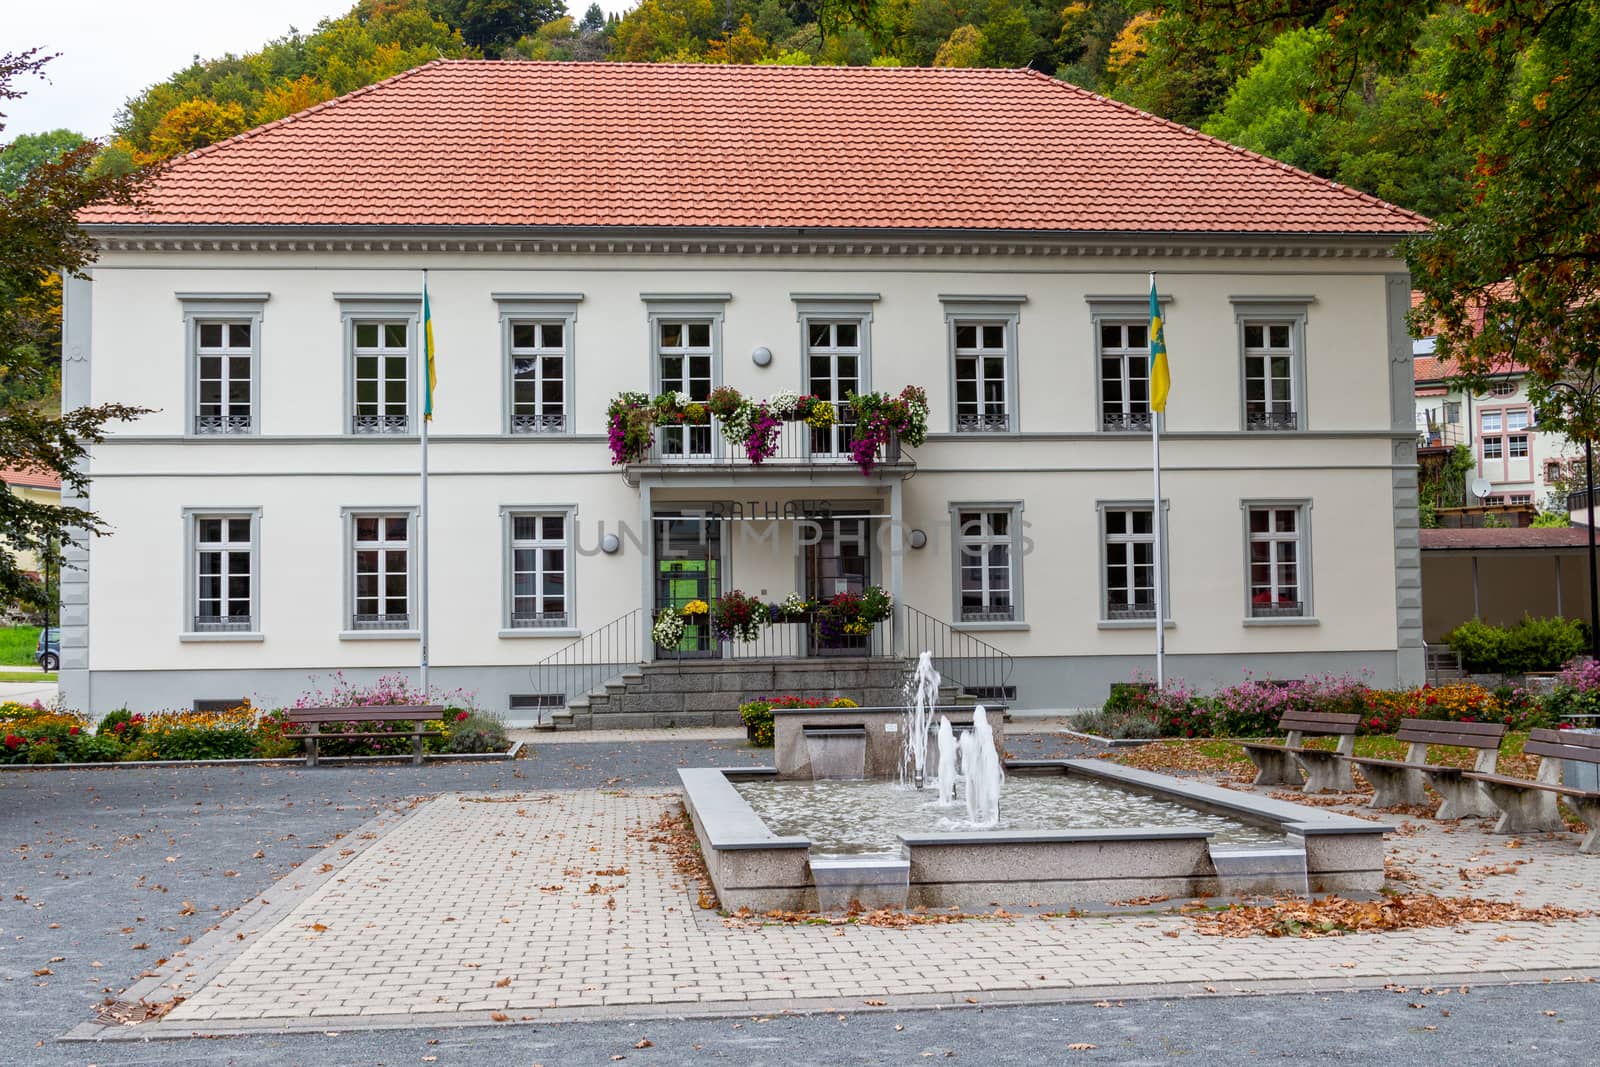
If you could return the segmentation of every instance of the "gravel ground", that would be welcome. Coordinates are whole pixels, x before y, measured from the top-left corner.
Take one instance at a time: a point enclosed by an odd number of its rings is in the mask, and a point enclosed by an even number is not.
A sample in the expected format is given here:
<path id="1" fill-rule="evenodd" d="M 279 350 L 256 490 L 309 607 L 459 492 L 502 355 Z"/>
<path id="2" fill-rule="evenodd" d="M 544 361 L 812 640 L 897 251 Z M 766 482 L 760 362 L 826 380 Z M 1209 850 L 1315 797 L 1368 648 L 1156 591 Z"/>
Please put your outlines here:
<path id="1" fill-rule="evenodd" d="M 367 1031 L 325 1035 L 106 1045 L 63 1044 L 54 1040 L 156 963 L 284 875 L 311 853 L 371 818 L 441 791 L 675 785 L 677 766 L 761 764 L 771 756 L 734 742 L 554 745 L 515 763 L 302 768 L 230 767 L 0 773 L 0 1064 L 499 1064 L 674 1063 L 708 1058 L 743 1064 L 923 1062 L 928 1059 L 1155 1062 L 1186 1056 L 1208 1064 L 1269 1057 L 1282 1062 L 1411 1062 L 1446 1052 L 1471 1051 L 1484 1064 L 1525 1062 L 1530 1056 L 1565 1064 L 1600 1063 L 1591 1038 L 1600 1015 L 1600 985 L 1481 987 L 1451 999 L 1449 1016 L 1393 992 L 1136 1002 L 1106 1008 L 1073 1005 L 910 1013 L 870 1011 L 839 1016 L 672 1020 L 480 1029 Z M 1077 746 L 1050 738 L 1014 736 L 1007 747 L 1021 759 L 1083 754 Z"/>

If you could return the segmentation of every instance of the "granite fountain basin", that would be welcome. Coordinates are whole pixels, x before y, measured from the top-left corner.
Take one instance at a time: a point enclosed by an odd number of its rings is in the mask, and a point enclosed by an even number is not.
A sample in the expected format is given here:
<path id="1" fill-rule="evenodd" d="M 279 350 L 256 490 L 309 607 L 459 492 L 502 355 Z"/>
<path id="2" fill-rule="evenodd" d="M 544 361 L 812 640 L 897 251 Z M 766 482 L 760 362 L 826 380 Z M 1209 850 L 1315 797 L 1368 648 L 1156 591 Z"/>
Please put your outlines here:
<path id="1" fill-rule="evenodd" d="M 1250 895 L 1280 891 L 1365 895 L 1377 892 L 1383 882 L 1384 825 L 1328 811 L 1094 760 L 1011 762 L 998 826 L 965 828 L 959 811 L 937 805 L 933 792 L 890 781 L 822 782 L 782 780 L 775 769 L 681 769 L 686 804 L 722 907 L 732 910 L 839 910 L 849 905 L 993 910 L 996 906 L 1096 910 L 1112 902 L 1154 896 L 1177 898 Z"/>

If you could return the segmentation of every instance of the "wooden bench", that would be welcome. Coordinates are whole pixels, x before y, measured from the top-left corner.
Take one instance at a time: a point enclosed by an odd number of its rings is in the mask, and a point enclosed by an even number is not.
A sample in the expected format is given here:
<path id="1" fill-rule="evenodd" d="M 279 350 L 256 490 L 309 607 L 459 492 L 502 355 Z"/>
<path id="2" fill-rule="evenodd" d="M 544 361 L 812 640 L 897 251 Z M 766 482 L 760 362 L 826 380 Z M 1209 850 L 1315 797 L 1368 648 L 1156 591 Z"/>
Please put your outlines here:
<path id="1" fill-rule="evenodd" d="M 386 705 L 380 706 L 331 707 L 295 709 L 288 712 L 294 726 L 301 727 L 300 732 L 285 732 L 285 738 L 304 739 L 306 743 L 306 765 L 313 768 L 317 765 L 319 741 L 323 739 L 358 739 L 410 737 L 413 743 L 412 762 L 419 765 L 423 762 L 425 737 L 444 736 L 443 731 L 426 729 L 426 721 L 439 719 L 445 711 L 443 706 L 420 706 Z M 376 732 L 322 732 L 321 727 L 329 723 L 411 722 L 411 729 Z"/>
<path id="2" fill-rule="evenodd" d="M 1374 787 L 1375 793 L 1369 807 L 1380 808 L 1426 804 L 1424 778 L 1443 799 L 1434 816 L 1439 819 L 1457 819 L 1470 816 L 1487 817 L 1497 813 L 1481 784 L 1467 779 L 1465 769 L 1427 763 L 1427 749 L 1430 744 L 1478 750 L 1473 771 L 1493 774 L 1506 728 L 1503 724 L 1455 722 L 1407 718 L 1402 721 L 1395 738 L 1410 744 L 1404 761 L 1370 758 L 1352 758 L 1352 763 Z"/>
<path id="3" fill-rule="evenodd" d="M 1560 785 L 1562 760 L 1600 764 L 1600 735 L 1549 729 L 1534 729 L 1524 747 L 1524 754 L 1541 756 L 1537 779 L 1532 781 L 1495 775 L 1474 773 L 1467 775 L 1483 785 L 1501 814 L 1493 832 L 1504 834 L 1566 830 L 1566 825 L 1558 810 L 1558 799 L 1566 798 L 1590 829 L 1578 848 L 1582 853 L 1600 852 L 1600 793 Z"/>
<path id="4" fill-rule="evenodd" d="M 1348 759 L 1353 753 L 1354 738 L 1361 718 L 1359 714 L 1327 713 L 1291 711 L 1284 714 L 1278 725 L 1287 732 L 1286 744 L 1282 745 L 1260 742 L 1240 742 L 1243 749 L 1257 768 L 1254 785 L 1281 785 L 1301 788 L 1308 793 L 1354 791 Z M 1338 736 L 1340 740 L 1335 750 L 1310 749 L 1302 745 L 1303 738 L 1311 736 Z M 1306 771 L 1306 780 L 1302 785 L 1297 765 Z"/>

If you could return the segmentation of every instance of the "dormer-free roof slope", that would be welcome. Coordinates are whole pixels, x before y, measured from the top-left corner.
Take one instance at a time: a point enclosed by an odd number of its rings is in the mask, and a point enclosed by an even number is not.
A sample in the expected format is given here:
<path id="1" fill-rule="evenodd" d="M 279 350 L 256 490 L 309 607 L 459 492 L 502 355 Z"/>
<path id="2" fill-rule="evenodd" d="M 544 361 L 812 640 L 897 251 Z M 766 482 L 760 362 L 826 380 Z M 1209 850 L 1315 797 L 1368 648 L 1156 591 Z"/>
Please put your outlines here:
<path id="1" fill-rule="evenodd" d="M 1426 229 L 1426 218 L 1029 70 L 1003 70 L 438 61 L 172 161 L 138 208 L 99 205 L 82 214 L 84 223 L 205 226 L 431 226 L 829 229 L 1401 235 Z"/>

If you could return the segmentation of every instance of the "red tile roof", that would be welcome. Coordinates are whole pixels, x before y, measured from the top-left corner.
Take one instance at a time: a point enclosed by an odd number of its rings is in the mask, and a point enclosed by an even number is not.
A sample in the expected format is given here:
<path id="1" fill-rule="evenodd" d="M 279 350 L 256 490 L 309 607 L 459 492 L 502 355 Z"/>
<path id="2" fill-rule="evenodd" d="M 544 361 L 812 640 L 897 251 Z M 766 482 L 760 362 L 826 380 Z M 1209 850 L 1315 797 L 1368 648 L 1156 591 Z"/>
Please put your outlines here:
<path id="1" fill-rule="evenodd" d="M 257 225 L 776 227 L 1396 235 L 1427 229 L 1425 218 L 1032 71 L 1006 70 L 437 61 L 175 160 L 149 193 L 145 210 L 100 205 L 82 214 L 87 223 Z"/>
<path id="2" fill-rule="evenodd" d="M 1446 382 L 1458 373 L 1458 368 L 1433 356 L 1416 356 L 1414 360 L 1414 382 Z M 1517 362 L 1507 362 L 1500 365 L 1492 372 L 1491 376 L 1512 376 L 1528 373 L 1528 368 Z"/>
<path id="3" fill-rule="evenodd" d="M 1564 548 L 1588 546 L 1588 527 L 1575 526 L 1562 528 L 1511 527 L 1489 528 L 1455 528 L 1423 529 L 1419 531 L 1420 547 L 1424 550 L 1479 550 Z"/>
<path id="4" fill-rule="evenodd" d="M 0 468 L 0 481 L 9 486 L 52 489 L 60 489 L 61 481 L 59 474 L 53 471 L 44 471 L 32 469 L 8 468 Z"/>

